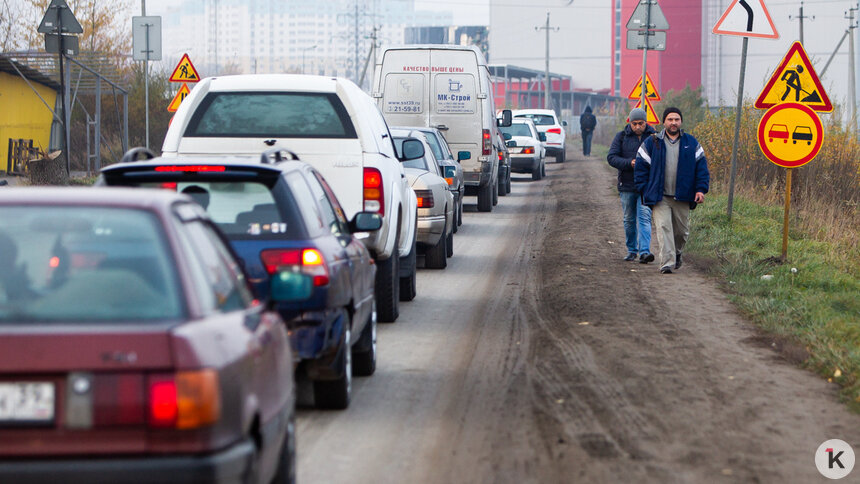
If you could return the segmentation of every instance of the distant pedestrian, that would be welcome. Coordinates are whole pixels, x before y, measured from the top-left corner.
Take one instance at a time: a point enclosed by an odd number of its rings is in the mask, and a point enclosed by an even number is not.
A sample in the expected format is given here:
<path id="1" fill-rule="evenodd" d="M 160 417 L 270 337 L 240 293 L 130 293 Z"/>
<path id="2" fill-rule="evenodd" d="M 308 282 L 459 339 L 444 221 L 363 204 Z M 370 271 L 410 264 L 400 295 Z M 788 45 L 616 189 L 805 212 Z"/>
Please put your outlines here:
<path id="1" fill-rule="evenodd" d="M 694 137 L 682 131 L 682 113 L 678 108 L 670 107 L 663 112 L 663 129 L 660 133 L 648 137 L 639 148 L 635 166 L 634 179 L 637 189 L 642 195 L 643 203 L 651 207 L 659 246 L 658 254 L 661 273 L 668 274 L 682 266 L 682 254 L 689 235 L 689 213 L 699 203 L 703 203 L 709 188 L 709 173 L 704 150 Z"/>
<path id="2" fill-rule="evenodd" d="M 591 143 L 594 131 L 597 125 L 596 117 L 592 114 L 592 110 L 591 106 L 587 106 L 580 117 L 580 123 L 583 147 L 583 156 L 590 156 L 591 148 Z"/>
<path id="3" fill-rule="evenodd" d="M 654 260 L 654 255 L 650 252 L 651 232 L 651 209 L 642 203 L 642 199 L 634 184 L 634 170 L 637 152 L 643 140 L 650 135 L 655 134 L 654 128 L 647 124 L 647 112 L 641 108 L 634 108 L 629 115 L 629 124 L 621 131 L 617 133 L 611 145 L 607 158 L 608 163 L 618 170 L 618 182 L 617 187 L 621 201 L 626 241 L 627 254 L 624 258 L 625 261 L 634 261 L 638 258 L 641 263 L 648 263 Z"/>

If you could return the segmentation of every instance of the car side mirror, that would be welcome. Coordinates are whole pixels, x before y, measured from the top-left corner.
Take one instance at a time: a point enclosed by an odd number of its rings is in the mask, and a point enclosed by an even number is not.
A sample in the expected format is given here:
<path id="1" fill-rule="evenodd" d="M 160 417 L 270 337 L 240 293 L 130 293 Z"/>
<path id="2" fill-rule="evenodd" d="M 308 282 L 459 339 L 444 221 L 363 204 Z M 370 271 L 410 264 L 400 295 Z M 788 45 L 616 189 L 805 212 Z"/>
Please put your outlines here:
<path id="1" fill-rule="evenodd" d="M 542 132 L 539 132 L 538 135 L 539 140 L 543 142 L 544 142 L 547 140 L 546 133 Z"/>
<path id="2" fill-rule="evenodd" d="M 366 211 L 357 213 L 349 223 L 350 232 L 354 233 L 361 232 L 369 232 L 379 230 L 382 226 L 383 221 L 381 216 L 378 213 Z"/>
<path id="3" fill-rule="evenodd" d="M 402 144 L 400 161 L 408 161 L 422 158 L 425 154 L 424 144 L 419 140 L 414 138 L 404 139 Z"/>
<path id="4" fill-rule="evenodd" d="M 517 142 L 514 140 L 509 140 L 511 141 L 507 141 L 506 144 L 507 147 L 515 147 L 517 146 Z"/>
<path id="5" fill-rule="evenodd" d="M 276 272 L 271 278 L 270 283 L 270 293 L 271 301 L 286 303 L 295 303 L 307 301 L 312 296 L 313 282 L 312 277 L 306 274 L 285 270 Z"/>
<path id="6" fill-rule="evenodd" d="M 503 136 L 506 141 L 510 140 L 512 139 L 512 135 L 509 133 L 503 133 Z"/>
<path id="7" fill-rule="evenodd" d="M 471 152 L 469 151 L 463 150 L 465 151 L 459 151 L 457 156 L 457 160 L 458 162 L 467 160 L 471 159 Z"/>
<path id="8" fill-rule="evenodd" d="M 568 125 L 567 121 L 562 121 L 562 126 L 566 126 L 564 127 L 568 126 Z"/>
<path id="9" fill-rule="evenodd" d="M 502 111 L 502 118 L 500 122 L 499 126 L 504 127 L 508 127 L 512 125 L 512 111 L 508 109 Z"/>

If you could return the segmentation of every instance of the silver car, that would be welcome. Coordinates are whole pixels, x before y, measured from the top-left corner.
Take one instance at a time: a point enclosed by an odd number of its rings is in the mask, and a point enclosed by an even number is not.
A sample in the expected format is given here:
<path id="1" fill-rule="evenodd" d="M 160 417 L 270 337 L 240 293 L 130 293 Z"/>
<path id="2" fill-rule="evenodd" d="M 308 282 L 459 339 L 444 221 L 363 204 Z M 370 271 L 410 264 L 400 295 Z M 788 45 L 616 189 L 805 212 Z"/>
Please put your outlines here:
<path id="1" fill-rule="evenodd" d="M 436 159 L 438 165 L 443 176 L 448 184 L 448 188 L 454 196 L 456 224 L 454 224 L 454 233 L 458 232 L 458 226 L 462 225 L 463 221 L 463 199 L 465 195 L 465 185 L 463 179 L 463 172 L 459 162 L 470 158 L 471 153 L 467 151 L 460 151 L 455 159 L 448 144 L 441 131 L 435 128 L 428 127 L 411 128 L 424 133 Z"/>
<path id="2" fill-rule="evenodd" d="M 418 253 L 425 253 L 425 268 L 444 269 L 447 265 L 447 258 L 453 256 L 453 230 L 456 222 L 454 198 L 451 192 L 425 135 L 414 128 L 392 128 L 391 133 L 396 147 L 399 153 L 404 141 L 408 139 L 418 139 L 424 144 L 425 152 L 423 157 L 403 162 L 404 170 L 409 183 L 413 189 L 417 198 L 418 213 L 417 232 Z"/>

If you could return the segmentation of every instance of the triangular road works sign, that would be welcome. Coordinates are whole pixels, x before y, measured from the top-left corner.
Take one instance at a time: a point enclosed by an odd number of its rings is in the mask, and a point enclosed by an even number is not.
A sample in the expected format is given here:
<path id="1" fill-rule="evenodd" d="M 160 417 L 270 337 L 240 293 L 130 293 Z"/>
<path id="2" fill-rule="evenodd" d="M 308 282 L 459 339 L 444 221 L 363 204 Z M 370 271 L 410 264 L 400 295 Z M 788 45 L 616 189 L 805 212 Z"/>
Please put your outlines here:
<path id="1" fill-rule="evenodd" d="M 713 33 L 718 34 L 773 39 L 778 39 L 779 35 L 763 0 L 734 0 L 713 28 Z"/>
<path id="2" fill-rule="evenodd" d="M 179 90 L 169 105 L 166 111 L 172 112 L 176 112 L 182 102 L 187 96 L 191 92 L 187 84 L 183 83 Z"/>
<path id="3" fill-rule="evenodd" d="M 645 76 L 647 87 L 647 98 L 652 101 L 660 101 L 661 97 L 647 71 Z M 643 81 L 641 76 L 633 89 L 628 96 L 628 99 L 635 100 L 640 99 L 642 95 L 642 85 Z"/>
<path id="4" fill-rule="evenodd" d="M 646 113 L 646 122 L 649 124 L 656 125 L 660 124 L 653 107 L 651 104 L 650 99 L 646 98 L 646 105 L 645 109 Z M 634 107 L 634 109 L 643 107 L 642 106 L 641 98 Z M 629 123 L 629 116 L 626 121 Z"/>
<path id="5" fill-rule="evenodd" d="M 767 109 L 777 104 L 788 102 L 794 102 L 806 105 L 815 111 L 822 112 L 829 112 L 833 111 L 833 106 L 818 77 L 801 43 L 794 42 L 774 73 L 756 100 L 755 107 L 759 109 Z"/>
<path id="6" fill-rule="evenodd" d="M 194 83 L 200 81 L 200 77 L 193 65 L 187 53 L 185 53 L 171 75 L 169 79 L 170 82 L 189 82 Z"/>

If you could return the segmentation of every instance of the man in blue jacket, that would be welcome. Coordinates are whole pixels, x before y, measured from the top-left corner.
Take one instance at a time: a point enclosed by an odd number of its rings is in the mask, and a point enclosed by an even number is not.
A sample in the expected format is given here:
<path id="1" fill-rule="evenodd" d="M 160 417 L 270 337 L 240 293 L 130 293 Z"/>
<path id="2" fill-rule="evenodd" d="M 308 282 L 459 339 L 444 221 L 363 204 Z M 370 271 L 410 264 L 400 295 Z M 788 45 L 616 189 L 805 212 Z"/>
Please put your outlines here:
<path id="1" fill-rule="evenodd" d="M 659 249 L 658 254 L 661 273 L 667 274 L 681 267 L 682 261 L 681 256 L 689 235 L 689 215 L 698 203 L 702 203 L 709 188 L 709 173 L 703 149 L 695 138 L 681 130 L 682 114 L 678 108 L 670 107 L 663 112 L 663 131 L 646 139 L 638 150 L 634 175 L 634 181 L 645 205 L 652 207 L 653 216 Z"/>
<path id="2" fill-rule="evenodd" d="M 647 263 L 654 260 L 654 255 L 650 253 L 651 231 L 651 209 L 641 203 L 641 198 L 634 183 L 634 170 L 637 152 L 643 140 L 647 137 L 655 133 L 654 128 L 647 124 L 647 112 L 641 108 L 634 108 L 630 113 L 628 118 L 629 124 L 615 136 L 608 153 L 607 160 L 609 164 L 618 170 L 618 182 L 617 187 L 622 204 L 627 253 L 624 261 L 633 261 L 639 259 L 640 263 Z"/>

